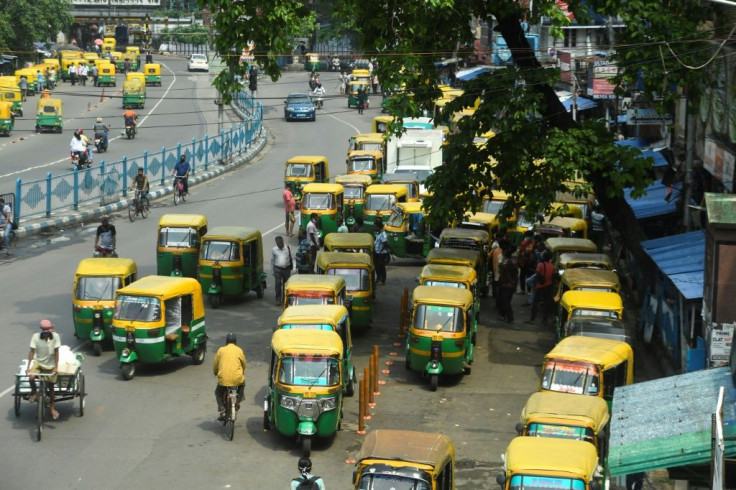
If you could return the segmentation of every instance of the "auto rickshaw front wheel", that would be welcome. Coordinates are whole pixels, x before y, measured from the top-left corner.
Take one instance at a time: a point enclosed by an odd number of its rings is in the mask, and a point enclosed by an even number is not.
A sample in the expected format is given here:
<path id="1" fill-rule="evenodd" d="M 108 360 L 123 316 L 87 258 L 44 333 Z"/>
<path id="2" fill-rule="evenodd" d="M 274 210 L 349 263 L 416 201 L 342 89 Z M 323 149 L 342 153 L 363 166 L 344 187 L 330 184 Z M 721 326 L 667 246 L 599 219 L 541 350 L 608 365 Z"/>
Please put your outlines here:
<path id="1" fill-rule="evenodd" d="M 311 453 L 312 440 L 311 436 L 305 435 L 306 436 L 301 436 L 301 446 L 302 456 L 305 457 L 310 457 Z"/>
<path id="2" fill-rule="evenodd" d="M 258 298 L 260 299 L 264 297 L 264 288 L 263 283 L 259 283 L 259 284 L 256 288 L 256 293 Z"/>
<path id="3" fill-rule="evenodd" d="M 200 343 L 196 348 L 194 354 L 192 355 L 193 359 L 193 363 L 196 365 L 200 365 L 204 362 L 206 353 L 206 343 Z"/>
<path id="4" fill-rule="evenodd" d="M 217 309 L 219 306 L 221 302 L 221 298 L 220 294 L 211 294 L 207 296 L 210 304 L 213 309 Z"/>
<path id="5" fill-rule="evenodd" d="M 264 431 L 270 431 L 271 429 L 271 425 L 268 413 L 267 411 L 264 411 L 263 421 L 263 425 Z"/>
<path id="6" fill-rule="evenodd" d="M 97 357 L 101 356 L 102 352 L 102 346 L 100 342 L 97 341 L 92 343 L 92 347 L 93 355 Z"/>
<path id="7" fill-rule="evenodd" d="M 136 366 L 135 368 L 135 363 L 126 363 L 121 366 L 121 368 L 122 376 L 124 380 L 131 380 L 135 376 Z"/>
<path id="8" fill-rule="evenodd" d="M 430 375 L 430 388 L 432 392 L 437 391 L 438 385 L 439 376 L 437 374 L 434 374 Z"/>

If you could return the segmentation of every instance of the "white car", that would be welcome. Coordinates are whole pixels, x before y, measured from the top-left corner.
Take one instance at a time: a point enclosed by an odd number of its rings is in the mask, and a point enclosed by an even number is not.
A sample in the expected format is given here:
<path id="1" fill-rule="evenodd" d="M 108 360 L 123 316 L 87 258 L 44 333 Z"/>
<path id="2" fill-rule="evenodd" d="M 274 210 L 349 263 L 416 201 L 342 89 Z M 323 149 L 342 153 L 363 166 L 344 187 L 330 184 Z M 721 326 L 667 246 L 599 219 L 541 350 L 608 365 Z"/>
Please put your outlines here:
<path id="1" fill-rule="evenodd" d="M 206 54 L 195 54 L 197 53 L 190 55 L 187 66 L 188 72 L 195 71 L 202 71 L 209 72 L 209 66 Z"/>

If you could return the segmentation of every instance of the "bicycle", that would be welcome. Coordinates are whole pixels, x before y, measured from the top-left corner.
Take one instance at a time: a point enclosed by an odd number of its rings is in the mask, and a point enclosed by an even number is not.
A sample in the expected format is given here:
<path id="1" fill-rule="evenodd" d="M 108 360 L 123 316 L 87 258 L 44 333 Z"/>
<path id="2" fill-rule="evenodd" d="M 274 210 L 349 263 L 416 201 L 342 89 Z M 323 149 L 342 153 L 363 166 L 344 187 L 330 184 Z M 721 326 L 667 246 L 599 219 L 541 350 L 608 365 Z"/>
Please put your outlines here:
<path id="1" fill-rule="evenodd" d="M 128 208 L 130 221 L 134 222 L 139 213 L 144 219 L 148 216 L 150 209 L 150 202 L 147 196 L 147 192 L 136 188 L 135 192 L 135 196 L 129 204 Z"/>
<path id="2" fill-rule="evenodd" d="M 179 176 L 175 176 L 174 183 L 174 202 L 176 206 L 181 201 L 186 202 L 186 194 L 184 191 L 184 178 Z"/>
<path id="3" fill-rule="evenodd" d="M 223 390 L 223 400 L 225 408 L 225 417 L 223 421 L 225 428 L 227 437 L 232 441 L 234 436 L 235 422 L 237 414 L 239 402 L 238 401 L 238 391 L 239 387 L 227 387 L 225 392 Z"/>

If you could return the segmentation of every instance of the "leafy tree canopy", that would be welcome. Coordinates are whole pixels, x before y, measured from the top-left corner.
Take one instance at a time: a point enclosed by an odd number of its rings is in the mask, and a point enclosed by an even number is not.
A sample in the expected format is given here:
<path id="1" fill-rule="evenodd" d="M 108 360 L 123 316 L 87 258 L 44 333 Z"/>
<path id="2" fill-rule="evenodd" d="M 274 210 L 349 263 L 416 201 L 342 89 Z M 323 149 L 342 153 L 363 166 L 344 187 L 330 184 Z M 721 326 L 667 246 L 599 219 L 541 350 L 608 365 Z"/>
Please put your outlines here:
<path id="1" fill-rule="evenodd" d="M 42 41 L 55 40 L 58 31 L 66 31 L 72 22 L 71 12 L 72 6 L 70 0 L 0 0 L 0 49 L 14 52 L 22 58 L 31 58 L 35 56 L 32 43 L 36 41 Z"/>

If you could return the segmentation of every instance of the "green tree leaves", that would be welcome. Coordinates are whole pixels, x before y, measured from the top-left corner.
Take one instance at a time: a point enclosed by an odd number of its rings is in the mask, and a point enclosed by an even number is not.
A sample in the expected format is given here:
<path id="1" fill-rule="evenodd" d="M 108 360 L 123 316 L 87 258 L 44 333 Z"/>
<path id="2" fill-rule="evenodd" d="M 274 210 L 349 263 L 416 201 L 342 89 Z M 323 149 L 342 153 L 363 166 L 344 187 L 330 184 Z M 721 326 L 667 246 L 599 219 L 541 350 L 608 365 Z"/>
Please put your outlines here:
<path id="1" fill-rule="evenodd" d="M 32 42 L 37 41 L 47 41 L 56 39 L 56 34 L 60 31 L 65 31 L 71 25 L 72 19 L 70 14 L 72 6 L 69 0 L 0 0 L 0 49 L 13 51 L 22 58 L 29 59 L 34 58 Z"/>

